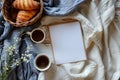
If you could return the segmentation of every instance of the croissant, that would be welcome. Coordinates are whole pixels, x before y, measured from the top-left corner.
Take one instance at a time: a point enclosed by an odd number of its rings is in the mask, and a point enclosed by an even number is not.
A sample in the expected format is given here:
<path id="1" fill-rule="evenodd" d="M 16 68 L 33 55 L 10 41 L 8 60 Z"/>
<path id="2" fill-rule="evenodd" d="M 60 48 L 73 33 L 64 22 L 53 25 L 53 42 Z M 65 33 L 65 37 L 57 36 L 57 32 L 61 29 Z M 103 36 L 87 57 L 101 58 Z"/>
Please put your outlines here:
<path id="1" fill-rule="evenodd" d="M 27 21 L 31 19 L 38 11 L 39 10 L 29 10 L 27 11 L 23 10 L 19 10 L 17 15 L 16 22 L 19 23 Z"/>
<path id="2" fill-rule="evenodd" d="M 38 9 L 40 6 L 40 5 L 37 1 L 31 0 L 15 0 L 13 3 L 13 7 L 17 9 L 28 10 Z"/>

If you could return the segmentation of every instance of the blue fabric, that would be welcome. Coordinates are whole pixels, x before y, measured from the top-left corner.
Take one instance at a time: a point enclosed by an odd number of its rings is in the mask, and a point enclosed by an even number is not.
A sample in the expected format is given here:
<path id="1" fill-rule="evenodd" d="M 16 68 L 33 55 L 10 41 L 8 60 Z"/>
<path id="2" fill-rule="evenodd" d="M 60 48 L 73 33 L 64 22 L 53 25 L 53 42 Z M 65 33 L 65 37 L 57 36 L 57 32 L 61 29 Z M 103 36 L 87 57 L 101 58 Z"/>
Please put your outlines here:
<path id="1" fill-rule="evenodd" d="M 7 64 L 8 64 L 12 67 L 8 67 L 13 71 L 10 71 L 9 70 L 4 74 L 7 74 L 7 80 L 37 80 L 39 72 L 39 71 L 36 70 L 33 64 L 34 57 L 39 53 L 36 47 L 32 41 L 30 40 L 29 36 L 25 34 L 28 31 L 30 31 L 35 28 L 39 26 L 40 26 L 40 22 L 37 22 L 33 25 L 27 27 L 21 28 L 16 28 L 14 27 L 4 20 L 2 15 L 1 12 L 0 13 L 0 80 L 3 80 L 3 77 L 1 79 L 1 74 L 2 76 L 4 75 L 3 73 L 4 69 L 2 68 L 6 68 Z M 85 0 L 43 0 L 44 2 L 44 11 L 47 15 L 56 16 L 64 16 L 71 13 L 72 12 L 76 9 L 78 5 L 84 1 Z M 28 61 L 29 62 L 16 63 L 21 61 L 18 61 L 26 55 L 31 55 L 31 57 L 25 57 Z M 0 11 L 1 11 L 2 4 L 0 2 Z M 10 72 L 10 75 L 8 72 L 8 71 Z"/>
<path id="2" fill-rule="evenodd" d="M 78 5 L 85 1 L 86 0 L 43 0 L 44 2 L 44 10 L 46 14 L 53 16 L 64 16 L 69 14 L 75 10 L 76 9 Z"/>
<path id="3" fill-rule="evenodd" d="M 9 60 L 10 65 L 14 65 L 15 62 L 14 59 L 18 59 L 21 58 L 22 54 L 30 54 L 32 55 L 30 60 L 28 63 L 24 62 L 18 65 L 18 66 L 16 65 L 12 67 L 13 71 L 10 72 L 10 76 L 9 74 L 7 80 L 37 80 L 39 72 L 39 71 L 36 70 L 33 64 L 34 57 L 39 53 L 37 49 L 34 45 L 34 43 L 30 40 L 29 36 L 25 34 L 26 31 L 30 31 L 34 28 L 38 27 L 41 24 L 38 22 L 35 24 L 31 26 L 23 28 L 13 28 L 9 23 L 4 21 L 4 19 L 1 19 L 0 28 L 0 74 L 4 75 L 2 73 L 2 67 L 8 66 L 5 63 L 7 62 L 9 55 L 7 54 L 12 53 L 16 56 L 14 56 L 11 58 L 10 59 L 12 60 Z M 29 52 L 25 52 L 28 50 L 29 50 Z M 13 48 L 13 50 L 11 49 L 8 48 Z M 6 74 L 8 74 L 7 72 Z M 16 54 L 17 53 L 19 54 Z"/>

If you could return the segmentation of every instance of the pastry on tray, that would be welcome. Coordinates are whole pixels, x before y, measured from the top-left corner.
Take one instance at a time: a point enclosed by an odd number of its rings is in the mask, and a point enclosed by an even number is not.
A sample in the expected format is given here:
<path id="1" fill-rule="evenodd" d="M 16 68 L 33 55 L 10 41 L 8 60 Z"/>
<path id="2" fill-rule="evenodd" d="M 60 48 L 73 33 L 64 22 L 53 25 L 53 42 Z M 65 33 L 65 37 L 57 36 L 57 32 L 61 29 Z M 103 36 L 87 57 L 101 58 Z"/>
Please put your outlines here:
<path id="1" fill-rule="evenodd" d="M 17 9 L 28 10 L 32 10 L 41 8 L 40 7 L 40 3 L 38 1 L 30 0 L 15 0 L 13 3 L 13 7 Z"/>

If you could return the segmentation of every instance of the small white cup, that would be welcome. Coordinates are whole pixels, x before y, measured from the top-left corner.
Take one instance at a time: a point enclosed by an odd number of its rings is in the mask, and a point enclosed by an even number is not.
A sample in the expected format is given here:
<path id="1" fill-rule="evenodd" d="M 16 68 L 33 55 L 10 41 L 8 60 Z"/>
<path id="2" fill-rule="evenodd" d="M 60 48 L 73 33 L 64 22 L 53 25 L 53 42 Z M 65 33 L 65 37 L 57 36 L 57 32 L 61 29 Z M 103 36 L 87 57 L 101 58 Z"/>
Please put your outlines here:
<path id="1" fill-rule="evenodd" d="M 41 71 L 45 71 L 49 69 L 52 63 L 49 56 L 45 54 L 41 53 L 37 55 L 34 60 L 34 65 L 37 70 Z"/>
<path id="2" fill-rule="evenodd" d="M 44 42 L 45 38 L 46 38 L 46 34 L 44 30 L 40 28 L 35 28 L 37 29 L 33 29 L 31 32 L 27 32 L 28 35 L 30 35 L 31 40 L 36 43 L 40 43 Z"/>
<path id="3" fill-rule="evenodd" d="M 47 26 L 43 26 L 43 27 L 36 28 L 34 29 L 30 32 L 26 32 L 26 34 L 28 34 L 33 42 L 36 43 L 50 44 L 51 42 L 50 37 L 49 30 Z"/>

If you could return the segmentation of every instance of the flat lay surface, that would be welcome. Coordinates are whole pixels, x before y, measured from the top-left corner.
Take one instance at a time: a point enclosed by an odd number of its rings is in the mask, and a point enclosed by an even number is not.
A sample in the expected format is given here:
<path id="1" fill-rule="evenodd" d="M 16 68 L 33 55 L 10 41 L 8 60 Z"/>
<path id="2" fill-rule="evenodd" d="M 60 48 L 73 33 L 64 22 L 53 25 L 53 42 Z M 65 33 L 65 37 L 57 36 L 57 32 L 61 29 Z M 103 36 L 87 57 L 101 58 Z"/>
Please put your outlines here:
<path id="1" fill-rule="evenodd" d="M 3 15 L 1 11 L 0 12 L 0 80 L 119 80 L 120 76 L 120 63 L 119 65 L 120 57 L 120 18 L 120 8 L 120 0 L 43 0 L 43 2 L 44 6 L 42 15 L 40 20 L 39 20 L 33 24 L 26 27 L 23 27 L 17 28 L 12 25 L 3 18 Z M 56 65 L 54 62 L 54 55 L 52 41 L 48 44 L 40 43 L 34 43 L 27 32 L 30 32 L 37 28 L 42 28 L 45 26 L 49 27 L 53 25 L 56 25 L 65 23 L 69 22 L 73 23 L 70 21 L 75 21 L 79 22 L 81 30 L 83 43 L 86 56 L 86 60 L 81 60 L 76 62 L 72 62 Z M 49 56 L 52 62 L 50 68 L 45 71 L 40 71 L 36 69 L 34 65 L 34 61 L 37 55 L 43 53 Z M 2 9 L 3 4 L 4 0 L 0 0 L 1 1 L 0 6 L 0 10 Z M 13 1 L 15 0 L 11 0 L 9 1 Z"/>

